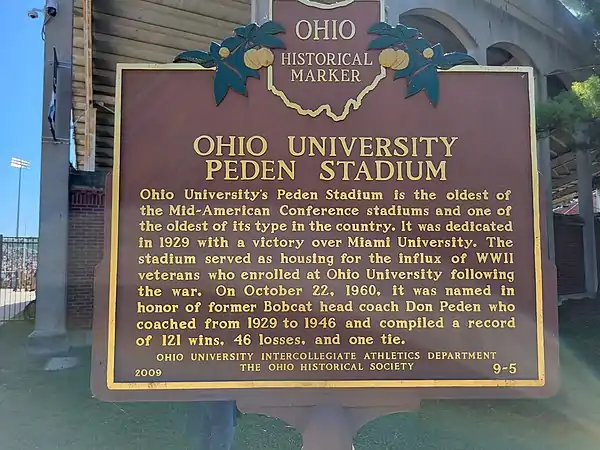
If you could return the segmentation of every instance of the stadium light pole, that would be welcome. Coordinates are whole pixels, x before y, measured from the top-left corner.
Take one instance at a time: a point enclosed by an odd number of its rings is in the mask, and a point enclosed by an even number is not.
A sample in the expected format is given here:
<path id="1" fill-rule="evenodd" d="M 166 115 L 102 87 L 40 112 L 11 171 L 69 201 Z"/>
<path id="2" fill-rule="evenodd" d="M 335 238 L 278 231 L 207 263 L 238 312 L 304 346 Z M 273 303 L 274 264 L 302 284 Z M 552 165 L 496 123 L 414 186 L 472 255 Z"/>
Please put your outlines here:
<path id="1" fill-rule="evenodd" d="M 16 238 L 20 237 L 19 236 L 20 208 L 21 192 L 22 170 L 30 167 L 30 162 L 25 160 L 13 157 L 11 160 L 11 167 L 17 168 L 19 171 L 17 198 L 16 234 Z"/>

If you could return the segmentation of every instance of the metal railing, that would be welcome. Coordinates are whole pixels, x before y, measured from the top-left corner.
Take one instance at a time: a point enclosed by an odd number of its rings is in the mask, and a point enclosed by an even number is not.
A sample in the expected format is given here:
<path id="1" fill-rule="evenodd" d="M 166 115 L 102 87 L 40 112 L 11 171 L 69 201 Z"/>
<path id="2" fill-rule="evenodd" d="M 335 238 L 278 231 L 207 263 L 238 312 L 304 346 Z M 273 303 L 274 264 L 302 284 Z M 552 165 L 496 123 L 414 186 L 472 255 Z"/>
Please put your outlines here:
<path id="1" fill-rule="evenodd" d="M 38 255 L 38 237 L 8 237 L 0 235 L 0 323 L 12 320 L 22 320 L 27 318 L 30 307 L 24 312 L 26 308 L 35 298 Z"/>

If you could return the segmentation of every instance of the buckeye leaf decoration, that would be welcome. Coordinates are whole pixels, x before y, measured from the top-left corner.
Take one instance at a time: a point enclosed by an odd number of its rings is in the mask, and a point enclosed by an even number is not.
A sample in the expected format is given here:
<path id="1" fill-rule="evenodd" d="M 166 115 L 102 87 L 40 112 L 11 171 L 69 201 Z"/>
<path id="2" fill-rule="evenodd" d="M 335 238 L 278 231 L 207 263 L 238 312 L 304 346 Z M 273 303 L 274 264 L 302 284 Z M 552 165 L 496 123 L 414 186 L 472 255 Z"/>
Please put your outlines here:
<path id="1" fill-rule="evenodd" d="M 439 96 L 440 92 L 439 85 L 439 80 L 436 67 L 431 65 L 414 74 L 408 81 L 407 93 L 406 98 L 410 97 L 417 94 L 422 91 L 425 91 L 431 103 L 436 106 L 439 101 Z"/>
<path id="2" fill-rule="evenodd" d="M 174 59 L 174 63 L 194 63 L 206 68 L 215 68 L 214 81 L 214 96 L 217 106 L 225 99 L 230 89 L 242 95 L 247 96 L 246 82 L 249 77 L 260 79 L 259 69 L 272 65 L 275 58 L 271 49 L 285 49 L 285 44 L 277 35 L 286 31 L 283 26 L 273 21 L 268 21 L 259 26 L 254 23 L 235 29 L 234 35 L 225 39 L 220 43 L 212 42 L 208 52 L 199 50 L 185 51 L 177 55 Z"/>
<path id="3" fill-rule="evenodd" d="M 403 78 L 407 79 L 407 98 L 424 91 L 432 105 L 437 106 L 440 95 L 440 91 L 438 70 L 448 70 L 458 65 L 465 64 L 478 64 L 476 60 L 468 54 L 459 52 L 445 53 L 440 43 L 433 45 L 423 37 L 419 30 L 399 24 L 395 27 L 383 22 L 379 22 L 370 27 L 368 32 L 378 36 L 371 41 L 368 50 L 380 50 L 379 61 L 381 65 L 394 71 L 394 79 Z"/>
<path id="4" fill-rule="evenodd" d="M 196 63 L 206 68 L 215 67 L 216 61 L 214 57 L 206 52 L 198 50 L 193 50 L 191 51 L 185 51 L 181 53 L 175 57 L 174 62 L 181 62 Z"/>

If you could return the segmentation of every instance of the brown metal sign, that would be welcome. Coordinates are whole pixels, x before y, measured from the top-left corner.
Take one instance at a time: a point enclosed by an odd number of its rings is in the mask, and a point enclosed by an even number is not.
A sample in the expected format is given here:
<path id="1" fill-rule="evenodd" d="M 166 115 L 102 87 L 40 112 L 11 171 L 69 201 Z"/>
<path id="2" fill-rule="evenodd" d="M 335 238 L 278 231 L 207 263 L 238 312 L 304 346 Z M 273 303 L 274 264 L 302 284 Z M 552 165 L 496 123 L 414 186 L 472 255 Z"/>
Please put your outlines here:
<path id="1" fill-rule="evenodd" d="M 327 7 L 305 0 L 284 0 L 272 4 L 270 21 L 238 28 L 233 36 L 205 51 L 184 52 L 170 66 L 119 65 L 117 81 L 114 158 L 107 226 L 106 261 L 98 268 L 95 312 L 93 387 L 96 397 L 109 400 L 188 400 L 217 397 L 246 398 L 266 402 L 265 391 L 276 389 L 282 404 L 303 404 L 326 392 L 345 404 L 382 404 L 399 396 L 438 397 L 548 395 L 555 388 L 557 368 L 555 275 L 546 255 L 545 213 L 541 205 L 535 135 L 532 68 L 478 67 L 468 55 L 447 53 L 412 28 L 384 24 L 379 1 L 348 1 Z M 362 401 L 349 395 L 367 387 L 371 391 Z"/>

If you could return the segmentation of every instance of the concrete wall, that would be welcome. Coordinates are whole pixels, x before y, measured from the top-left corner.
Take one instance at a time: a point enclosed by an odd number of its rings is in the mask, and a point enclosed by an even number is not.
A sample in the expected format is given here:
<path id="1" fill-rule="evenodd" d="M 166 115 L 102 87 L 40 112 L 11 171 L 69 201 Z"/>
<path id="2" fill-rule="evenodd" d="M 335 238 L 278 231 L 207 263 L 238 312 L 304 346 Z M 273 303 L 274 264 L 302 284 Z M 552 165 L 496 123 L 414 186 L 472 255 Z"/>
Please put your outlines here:
<path id="1" fill-rule="evenodd" d="M 545 75 L 558 70 L 570 70 L 585 64 L 586 47 L 591 40 L 582 40 L 582 29 L 572 15 L 556 0 L 388 0 L 388 22 L 398 22 L 402 14 L 424 15 L 437 21 L 446 27 L 459 39 L 470 54 L 483 64 L 487 48 L 494 45 L 505 46 L 514 55 L 521 59 L 530 60 L 532 66 L 540 73 Z"/>
<path id="2" fill-rule="evenodd" d="M 523 19 L 534 26 L 540 26 L 547 27 L 553 32 L 561 34 L 567 40 L 574 38 L 584 38 L 584 34 L 588 31 L 582 28 L 580 23 L 567 9 L 559 0 L 487 0 L 485 1 L 516 16 L 521 12 Z"/>

